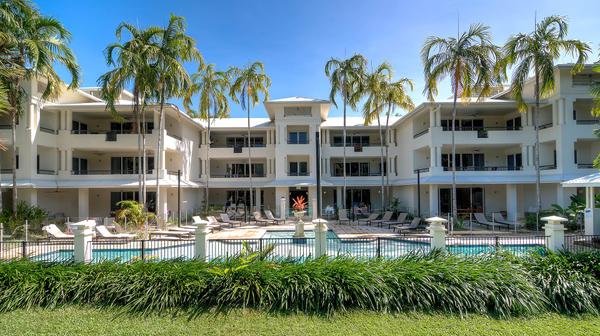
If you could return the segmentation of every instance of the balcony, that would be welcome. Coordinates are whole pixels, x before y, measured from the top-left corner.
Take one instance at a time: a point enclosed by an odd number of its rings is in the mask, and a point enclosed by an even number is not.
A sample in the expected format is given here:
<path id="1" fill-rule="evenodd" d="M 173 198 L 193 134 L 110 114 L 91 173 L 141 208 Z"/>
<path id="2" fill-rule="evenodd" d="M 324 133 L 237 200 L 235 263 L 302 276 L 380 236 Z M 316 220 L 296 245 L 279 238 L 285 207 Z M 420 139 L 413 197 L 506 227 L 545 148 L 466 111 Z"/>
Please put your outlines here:
<path id="1" fill-rule="evenodd" d="M 599 120 L 595 120 L 596 119 L 592 120 L 576 120 L 576 124 L 579 125 L 597 125 L 599 124 Z"/>
<path id="2" fill-rule="evenodd" d="M 37 174 L 44 175 L 57 175 L 57 171 L 56 170 L 48 169 L 37 169 Z"/>
<path id="3" fill-rule="evenodd" d="M 577 168 L 582 169 L 590 169 L 595 168 L 593 163 L 577 163 Z"/>
<path id="4" fill-rule="evenodd" d="M 415 139 L 420 137 L 428 133 L 429 132 L 429 128 L 427 128 L 427 129 L 420 131 L 414 134 L 413 137 Z"/>
<path id="5" fill-rule="evenodd" d="M 58 131 L 54 129 L 46 127 L 44 127 L 40 126 L 40 131 L 46 133 L 54 135 L 58 134 Z"/>
<path id="6" fill-rule="evenodd" d="M 557 168 L 557 165 L 555 164 L 547 164 L 545 165 L 540 165 L 539 167 L 540 171 L 547 170 L 552 170 Z"/>
<path id="7" fill-rule="evenodd" d="M 519 171 L 523 169 L 523 167 L 521 166 L 457 166 L 455 171 Z M 444 172 L 445 171 L 452 171 L 452 167 L 443 167 Z"/>
<path id="8" fill-rule="evenodd" d="M 228 174 L 211 174 L 211 178 L 248 178 L 250 177 L 249 174 L 240 174 L 230 173 Z M 266 177 L 266 175 L 263 171 L 263 173 L 253 174 L 252 175 L 253 178 L 261 178 Z"/>
<path id="9" fill-rule="evenodd" d="M 139 170 L 114 170 L 92 169 L 82 169 L 80 170 L 73 170 L 71 171 L 71 175 L 135 175 L 139 174 Z M 146 174 L 152 174 L 154 170 L 148 170 L 147 169 Z"/>

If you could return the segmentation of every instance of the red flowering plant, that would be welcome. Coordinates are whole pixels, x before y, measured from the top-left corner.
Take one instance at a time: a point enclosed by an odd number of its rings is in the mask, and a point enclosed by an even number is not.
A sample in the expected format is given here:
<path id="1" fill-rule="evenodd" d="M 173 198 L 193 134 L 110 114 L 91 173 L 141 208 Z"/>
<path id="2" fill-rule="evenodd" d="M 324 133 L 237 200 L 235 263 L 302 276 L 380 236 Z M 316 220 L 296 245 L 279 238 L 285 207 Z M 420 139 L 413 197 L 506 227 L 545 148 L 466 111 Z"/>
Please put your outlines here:
<path id="1" fill-rule="evenodd" d="M 297 196 L 295 199 L 291 199 L 293 200 L 292 208 L 295 212 L 299 212 L 304 211 L 307 207 L 307 203 L 305 197 L 300 195 L 301 196 Z"/>

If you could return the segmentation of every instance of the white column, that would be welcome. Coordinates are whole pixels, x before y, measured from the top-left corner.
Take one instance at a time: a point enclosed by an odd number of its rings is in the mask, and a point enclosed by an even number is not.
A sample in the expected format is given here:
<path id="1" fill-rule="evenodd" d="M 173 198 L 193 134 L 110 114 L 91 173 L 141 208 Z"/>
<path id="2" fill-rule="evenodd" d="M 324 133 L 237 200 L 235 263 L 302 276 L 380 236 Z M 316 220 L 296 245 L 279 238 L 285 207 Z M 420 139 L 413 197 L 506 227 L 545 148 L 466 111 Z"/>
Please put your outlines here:
<path id="1" fill-rule="evenodd" d="M 287 187 L 276 187 L 275 190 L 275 211 L 278 217 L 282 218 L 286 218 L 287 217 L 287 213 L 286 209 L 287 205 L 288 189 Z"/>
<path id="2" fill-rule="evenodd" d="M 261 192 L 261 188 L 256 188 L 255 191 L 256 194 L 255 199 L 256 202 L 255 203 L 256 211 L 260 211 L 262 203 Z"/>
<path id="3" fill-rule="evenodd" d="M 564 105 L 565 119 L 565 124 L 575 124 L 576 122 L 573 118 L 573 113 L 574 107 L 573 105 L 575 101 L 575 99 L 571 98 L 565 98 L 563 101 Z"/>
<path id="4" fill-rule="evenodd" d="M 89 217 L 89 189 L 87 188 L 82 188 L 78 189 L 78 216 L 80 220 L 82 220 Z"/>
<path id="5" fill-rule="evenodd" d="M 69 110 L 64 112 L 66 112 L 65 120 L 66 122 L 65 129 L 70 132 L 72 129 L 72 123 L 73 119 L 72 115 L 72 111 Z"/>
<path id="6" fill-rule="evenodd" d="M 70 225 L 74 235 L 74 261 L 81 263 L 88 263 L 92 261 L 92 246 L 91 244 L 94 231 L 94 228 L 96 224 L 94 220 L 85 220 Z"/>
<path id="7" fill-rule="evenodd" d="M 431 238 L 431 249 L 438 249 L 445 250 L 446 244 L 446 230 L 445 225 L 448 221 L 446 219 L 438 217 L 432 217 L 425 220 L 431 224 L 428 228 Z"/>
<path id="8" fill-rule="evenodd" d="M 311 219 L 317 219 L 317 190 L 316 186 L 310 186 L 308 189 L 308 194 L 309 200 L 307 200 L 307 202 L 311 201 L 310 206 L 311 204 L 312 214 Z"/>
<path id="9" fill-rule="evenodd" d="M 563 98 L 559 98 L 561 99 L 557 99 L 557 106 L 559 121 L 560 124 L 562 125 L 566 123 L 565 121 L 566 121 L 567 116 L 565 115 L 564 100 Z"/>
<path id="10" fill-rule="evenodd" d="M 164 222 L 160 224 L 162 224 L 166 221 L 168 213 L 168 189 L 166 188 L 161 188 L 160 193 L 160 199 L 157 200 L 157 212 L 161 214 L 161 220 Z"/>
<path id="11" fill-rule="evenodd" d="M 513 222 L 517 222 L 518 214 L 517 189 L 517 185 L 513 184 L 506 184 L 506 202 L 507 220 Z"/>
<path id="12" fill-rule="evenodd" d="M 545 230 L 545 234 L 548 238 L 547 244 L 547 248 L 552 251 L 555 252 L 559 251 L 563 249 L 565 240 L 564 237 L 564 233 L 565 229 L 562 223 L 567 221 L 567 219 L 561 217 L 555 216 L 550 216 L 541 218 L 542 221 L 546 221 L 548 223 L 542 228 Z"/>
<path id="13" fill-rule="evenodd" d="M 197 223 L 195 234 L 194 257 L 199 260 L 205 261 L 207 257 L 207 244 L 208 246 L 207 237 L 207 221 L 203 220 Z"/>
<path id="14" fill-rule="evenodd" d="M 319 218 L 312 221 L 314 225 L 315 239 L 315 249 L 314 253 L 316 258 L 327 255 L 327 232 L 328 230 L 327 221 Z"/>
<path id="15" fill-rule="evenodd" d="M 336 189 L 336 196 L 337 204 L 338 209 L 341 209 L 345 207 L 346 206 L 342 204 L 342 197 L 343 189 L 341 186 L 337 186 Z"/>
<path id="16" fill-rule="evenodd" d="M 434 184 L 430 184 L 429 187 L 429 213 L 431 216 L 435 216 L 439 214 L 439 201 L 438 186 Z"/>

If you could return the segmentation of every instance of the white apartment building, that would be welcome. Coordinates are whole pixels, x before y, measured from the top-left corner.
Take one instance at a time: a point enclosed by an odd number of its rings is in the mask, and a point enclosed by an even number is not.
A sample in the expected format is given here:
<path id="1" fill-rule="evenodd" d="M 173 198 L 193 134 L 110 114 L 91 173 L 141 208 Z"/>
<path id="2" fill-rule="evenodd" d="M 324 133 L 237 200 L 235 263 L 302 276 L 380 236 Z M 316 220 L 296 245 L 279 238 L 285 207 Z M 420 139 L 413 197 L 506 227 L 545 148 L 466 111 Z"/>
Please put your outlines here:
<path id="1" fill-rule="evenodd" d="M 249 202 L 249 189 L 251 182 L 254 192 L 254 205 L 279 212 L 282 197 L 288 209 L 292 198 L 298 195 L 306 196 L 312 211 L 317 193 L 317 145 L 320 149 L 322 207 L 348 207 L 363 203 L 374 209 L 381 209 L 381 144 L 378 125 L 365 126 L 361 118 L 347 117 L 346 176 L 346 204 L 341 204 L 343 189 L 343 117 L 329 117 L 330 101 L 293 97 L 265 102 L 268 118 L 251 118 L 251 137 L 248 141 L 246 118 L 219 119 L 212 124 L 210 146 L 205 123 L 191 119 L 171 104 L 166 110 L 164 164 L 155 168 L 153 159 L 149 159 L 147 188 L 151 206 L 164 214 L 177 209 L 177 170 L 181 171 L 181 208 L 191 210 L 201 207 L 206 183 L 210 188 L 208 204 L 222 208 L 226 203 Z M 109 217 L 118 200 L 135 197 L 138 181 L 136 170 L 137 135 L 131 132 L 131 94 L 124 92 L 118 108 L 125 120 L 117 123 L 106 109 L 95 88 L 81 89 L 66 93 L 55 102 L 42 102 L 37 99 L 39 88 L 32 86 L 30 103 L 19 123 L 17 137 L 19 198 L 47 209 L 52 214 L 76 217 Z M 535 140 L 532 107 L 522 114 L 505 91 L 483 100 L 459 103 L 456 126 L 457 201 L 459 212 L 505 212 L 514 220 L 535 209 L 535 175 L 533 151 Z M 422 103 L 412 111 L 390 122 L 389 157 L 383 168 L 392 187 L 392 196 L 401 208 L 425 216 L 447 213 L 450 208 L 451 173 L 448 168 L 451 157 L 451 101 Z M 560 65 L 556 67 L 556 92 L 541 100 L 540 121 L 540 158 L 543 208 L 549 208 L 553 203 L 568 205 L 569 196 L 578 192 L 577 188 L 562 188 L 561 182 L 595 172 L 591 162 L 600 151 L 600 140 L 593 135 L 599 120 L 591 115 L 592 98 L 589 93 L 590 83 L 600 81 L 600 74 L 593 74 L 589 68 L 575 76 L 570 73 L 571 65 Z M 155 108 L 146 108 L 147 129 L 151 131 L 146 140 L 147 156 L 153 158 L 157 154 L 158 112 Z M 9 202 L 10 170 L 5 167 L 10 153 L 1 153 L 3 204 Z M 8 121 L 0 117 L 0 138 L 9 138 Z M 534 105 L 533 83 L 528 84 L 525 94 L 528 104 Z M 161 200 L 156 201 L 154 196 L 157 172 L 161 187 Z"/>

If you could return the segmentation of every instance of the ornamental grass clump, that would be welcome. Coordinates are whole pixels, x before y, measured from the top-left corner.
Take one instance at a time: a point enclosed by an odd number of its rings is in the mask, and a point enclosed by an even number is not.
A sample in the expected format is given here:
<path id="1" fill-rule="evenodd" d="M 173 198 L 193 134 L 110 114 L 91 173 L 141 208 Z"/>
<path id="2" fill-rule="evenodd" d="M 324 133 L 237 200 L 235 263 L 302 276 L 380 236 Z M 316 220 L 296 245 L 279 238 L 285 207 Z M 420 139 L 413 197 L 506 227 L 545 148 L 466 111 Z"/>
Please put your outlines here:
<path id="1" fill-rule="evenodd" d="M 438 251 L 428 254 L 412 254 L 396 259 L 355 259 L 346 257 L 307 259 L 277 259 L 268 256 L 268 252 L 254 252 L 247 248 L 240 255 L 207 262 L 194 260 L 190 261 L 133 262 L 128 264 L 108 262 L 93 264 L 49 264 L 20 261 L 0 264 L 0 312 L 41 307 L 51 308 L 68 304 L 120 308 L 127 312 L 146 315 L 150 313 L 174 314 L 183 312 L 192 317 L 208 310 L 225 311 L 234 308 L 249 308 L 275 312 L 297 312 L 326 315 L 355 310 L 386 312 L 438 312 L 464 315 L 472 313 L 502 317 L 528 315 L 549 311 L 568 313 L 597 313 L 600 306 L 599 283 L 594 276 L 579 269 L 577 262 L 567 256 L 555 255 L 518 258 L 503 254 L 485 255 L 469 257 L 446 254 Z"/>

